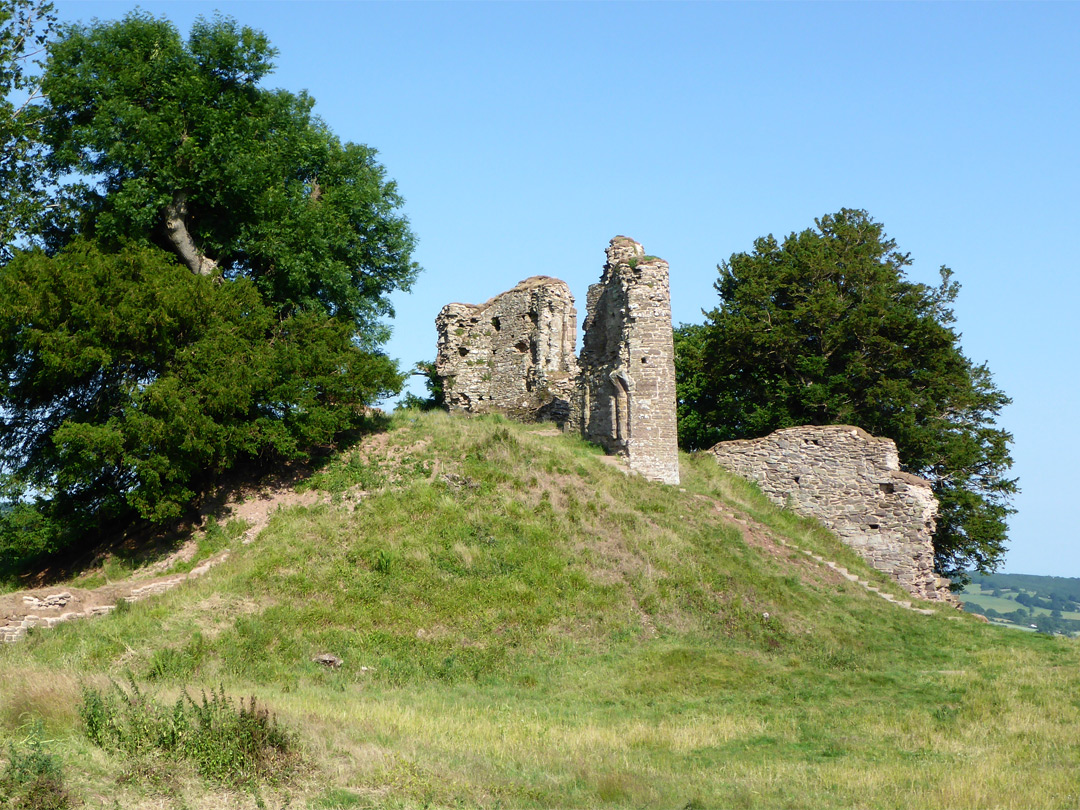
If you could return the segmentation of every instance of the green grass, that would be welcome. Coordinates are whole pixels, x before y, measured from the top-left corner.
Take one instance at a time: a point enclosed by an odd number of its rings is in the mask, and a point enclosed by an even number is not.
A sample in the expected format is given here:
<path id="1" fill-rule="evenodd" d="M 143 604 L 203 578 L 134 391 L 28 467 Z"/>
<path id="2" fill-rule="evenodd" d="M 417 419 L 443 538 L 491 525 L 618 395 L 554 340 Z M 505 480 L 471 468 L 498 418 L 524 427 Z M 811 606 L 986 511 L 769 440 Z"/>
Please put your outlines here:
<path id="1" fill-rule="evenodd" d="M 1080 655 L 1073 640 L 1001 631 L 959 614 L 925 616 L 898 609 L 771 537 L 828 557 L 901 594 L 817 524 L 771 506 L 754 487 L 721 471 L 710 459 L 683 457 L 681 488 L 648 483 L 601 462 L 596 447 L 494 418 L 462 419 L 406 412 L 390 431 L 337 456 L 308 482 L 333 494 L 329 505 L 282 510 L 251 546 L 223 528 L 212 542 L 231 548 L 230 558 L 198 581 L 100 620 L 66 624 L 0 650 L 0 744 L 36 717 L 65 768 L 66 789 L 90 807 L 103 795 L 125 807 L 801 807 L 1072 807 L 1079 802 Z M 286 785 L 265 781 L 243 793 L 188 768 L 139 768 L 90 742 L 79 715 L 84 688 L 103 690 L 128 672 L 165 705 L 202 690 L 255 697 L 296 738 L 306 769 Z M 738 508 L 770 529 L 750 538 L 719 516 L 717 505 Z M 328 670 L 310 659 L 326 651 L 344 659 L 340 670 Z"/>
<path id="2" fill-rule="evenodd" d="M 60 764 L 42 740 L 42 723 L 38 720 L 32 720 L 16 731 L 21 732 L 21 739 L 9 743 L 5 765 L 0 772 L 0 808 L 16 810 L 67 810 L 71 805 L 71 799 L 63 785 L 63 776 Z"/>

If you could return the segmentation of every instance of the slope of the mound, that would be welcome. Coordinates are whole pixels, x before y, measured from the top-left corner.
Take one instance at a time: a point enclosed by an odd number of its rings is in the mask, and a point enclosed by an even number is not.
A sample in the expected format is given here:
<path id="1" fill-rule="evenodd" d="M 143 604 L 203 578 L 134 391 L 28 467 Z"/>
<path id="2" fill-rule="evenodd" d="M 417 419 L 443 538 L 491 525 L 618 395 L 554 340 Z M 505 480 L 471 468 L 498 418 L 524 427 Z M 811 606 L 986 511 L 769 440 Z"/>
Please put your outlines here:
<path id="1" fill-rule="evenodd" d="M 101 618 L 33 631 L 17 644 L 0 646 L 0 732 L 13 741 L 36 716 L 65 763 L 71 791 L 90 806 L 219 807 L 276 802 L 298 807 L 529 806 L 1066 806 L 1076 798 L 1077 650 L 1065 640 L 1002 634 L 944 607 L 916 603 L 903 610 L 904 596 L 819 526 L 771 507 L 753 487 L 722 472 L 709 458 L 683 458 L 683 486 L 670 488 L 627 475 L 579 440 L 501 421 L 405 413 L 393 427 L 342 453 L 306 482 L 308 504 L 280 508 L 257 535 L 233 532 L 226 559 L 199 578 Z M 81 687 L 127 677 L 167 697 L 222 685 L 233 695 L 254 694 L 303 739 L 306 768 L 289 783 L 232 794 L 152 756 L 123 759 L 91 746 L 78 720 Z M 336 669 L 312 660 L 325 653 L 342 661 Z M 1038 784 L 1021 774 L 1035 762 Z"/>

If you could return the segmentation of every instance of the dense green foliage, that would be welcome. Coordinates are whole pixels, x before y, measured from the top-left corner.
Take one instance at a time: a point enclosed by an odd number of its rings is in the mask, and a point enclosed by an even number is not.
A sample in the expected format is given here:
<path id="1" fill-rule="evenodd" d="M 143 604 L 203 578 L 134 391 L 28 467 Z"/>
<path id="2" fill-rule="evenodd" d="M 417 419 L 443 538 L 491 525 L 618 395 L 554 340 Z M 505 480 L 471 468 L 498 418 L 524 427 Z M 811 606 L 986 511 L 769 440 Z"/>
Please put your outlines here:
<path id="1" fill-rule="evenodd" d="M 197 252 L 215 263 L 226 278 L 250 277 L 268 300 L 285 309 L 323 310 L 359 325 L 361 337 L 380 337 L 374 318 L 391 312 L 387 292 L 409 286 L 419 268 L 409 259 L 414 240 L 405 219 L 396 212 L 402 201 L 369 147 L 340 142 L 312 112 L 313 100 L 307 95 L 261 89 L 258 82 L 271 71 L 274 52 L 263 35 L 226 19 L 197 21 L 186 44 L 170 22 L 137 12 L 116 23 L 64 27 L 52 47 L 43 85 L 48 101 L 46 136 L 55 168 L 89 175 L 96 185 L 71 185 L 64 194 L 65 210 L 73 213 L 57 221 L 51 239 L 64 238 L 73 229 L 109 242 L 135 240 L 174 249 L 176 242 L 167 232 L 168 212 L 182 219 Z"/>
<path id="2" fill-rule="evenodd" d="M 817 228 L 790 235 L 781 243 L 771 236 L 756 240 L 752 253 L 737 253 L 719 267 L 719 306 L 706 314 L 705 324 L 680 327 L 675 334 L 680 443 L 688 449 L 705 448 L 720 440 L 758 437 L 780 428 L 804 424 L 853 424 L 897 442 L 902 468 L 930 480 L 941 507 L 934 539 L 936 566 L 941 573 L 961 578 L 963 570 L 991 570 L 1004 554 L 1010 496 L 1017 491 L 1015 479 L 1008 478 L 1010 434 L 995 425 L 995 419 L 1009 400 L 994 384 L 987 366 L 975 364 L 962 354 L 950 307 L 960 288 L 943 267 L 941 286 L 932 288 L 905 280 L 904 269 L 911 261 L 864 211 L 845 210 L 817 221 Z"/>
<path id="3" fill-rule="evenodd" d="M 97 746 L 137 760 L 157 756 L 189 761 L 204 778 L 237 786 L 250 785 L 261 779 L 273 779 L 283 775 L 297 763 L 294 737 L 279 726 L 267 709 L 258 706 L 255 698 L 235 704 L 222 688 L 203 693 L 198 701 L 185 692 L 171 705 L 163 704 L 156 695 L 145 693 L 129 675 L 127 688 L 115 683 L 110 691 L 85 688 L 80 713 L 86 735 Z"/>
<path id="4" fill-rule="evenodd" d="M 15 483 L 42 496 L 36 511 L 54 523 L 54 544 L 138 516 L 160 522 L 174 517 L 213 478 L 242 459 L 297 458 L 310 447 L 328 444 L 340 430 L 361 424 L 364 403 L 387 393 L 398 377 L 386 357 L 357 350 L 346 324 L 314 311 L 279 318 L 245 278 L 218 287 L 207 277 L 193 275 L 156 248 L 127 247 L 116 253 L 102 253 L 95 245 L 79 241 L 52 258 L 38 252 L 20 254 L 0 272 L 0 366 L 13 372 L 0 381 L 0 400 L 8 413 L 1 422 L 6 462 Z M 47 552 L 47 547 L 23 537 L 23 545 Z M 18 535 L 4 539 L 18 547 Z"/>
<path id="5" fill-rule="evenodd" d="M 9 259 L 14 241 L 34 231 L 44 209 L 42 181 L 45 172 L 44 147 L 38 134 L 44 116 L 42 106 L 33 102 L 41 97 L 36 75 L 30 68 L 43 51 L 55 19 L 51 5 L 43 0 L 0 0 L 0 262 Z"/>
<path id="6" fill-rule="evenodd" d="M 41 720 L 35 719 L 20 731 L 27 732 L 21 742 L 8 744 L 7 761 L 0 771 L 0 810 L 65 810 L 72 806 L 71 798 L 64 786 L 62 768 L 55 754 L 50 752 L 42 740 L 43 730 Z"/>
<path id="7" fill-rule="evenodd" d="M 303 457 L 361 423 L 365 406 L 399 391 L 404 377 L 378 349 L 389 333 L 379 318 L 392 314 L 387 295 L 409 286 L 419 269 L 409 258 L 415 239 L 399 209 L 402 201 L 369 147 L 340 142 L 312 112 L 311 98 L 259 86 L 272 67 L 273 50 L 263 35 L 227 19 L 199 20 L 185 43 L 171 23 L 137 11 L 121 21 L 64 26 L 51 44 L 41 84 L 45 100 L 30 106 L 38 135 L 18 165 L 48 176 L 68 178 L 45 209 L 30 192 L 0 199 L 3 222 L 44 223 L 28 235 L 38 248 L 9 252 L 0 270 L 0 501 L 0 575 L 29 559 L 70 545 L 93 543 L 104 529 L 119 529 L 136 518 L 158 522 L 174 519 L 225 471 L 242 462 L 272 462 Z M 14 62 L 20 51 L 3 32 L 0 48 L 9 90 L 23 86 Z M 31 11 L 19 1 L 21 31 Z"/>

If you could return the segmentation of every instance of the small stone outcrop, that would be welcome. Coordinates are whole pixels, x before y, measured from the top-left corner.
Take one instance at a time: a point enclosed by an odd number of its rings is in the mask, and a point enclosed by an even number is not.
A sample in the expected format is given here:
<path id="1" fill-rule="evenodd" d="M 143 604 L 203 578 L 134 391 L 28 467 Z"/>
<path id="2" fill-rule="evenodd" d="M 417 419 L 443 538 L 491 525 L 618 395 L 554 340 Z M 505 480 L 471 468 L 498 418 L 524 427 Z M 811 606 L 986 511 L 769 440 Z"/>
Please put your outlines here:
<path id="1" fill-rule="evenodd" d="M 770 500 L 803 515 L 815 517 L 861 555 L 873 567 L 891 576 L 915 597 L 958 604 L 948 588 L 948 580 L 935 576 L 932 540 L 938 506 L 928 481 L 901 471 L 896 446 L 891 439 L 874 437 L 856 426 L 805 426 L 779 430 L 761 439 L 721 442 L 708 451 L 728 470 L 758 483 Z"/>
<path id="2" fill-rule="evenodd" d="M 679 484 L 674 357 L 668 265 L 663 259 L 645 255 L 642 245 L 622 235 L 611 240 L 601 281 L 589 288 L 582 350 L 579 361 L 580 374 L 570 427 L 614 454 L 626 457 L 630 469 L 650 479 L 670 484 Z"/>
<path id="3" fill-rule="evenodd" d="M 455 303 L 444 306 L 436 320 L 438 343 L 436 370 L 443 382 L 446 401 L 450 412 L 484 413 L 499 412 L 518 419 L 566 422 L 577 378 L 576 349 L 576 313 L 573 297 L 564 281 L 544 276 L 534 276 L 480 305 Z"/>

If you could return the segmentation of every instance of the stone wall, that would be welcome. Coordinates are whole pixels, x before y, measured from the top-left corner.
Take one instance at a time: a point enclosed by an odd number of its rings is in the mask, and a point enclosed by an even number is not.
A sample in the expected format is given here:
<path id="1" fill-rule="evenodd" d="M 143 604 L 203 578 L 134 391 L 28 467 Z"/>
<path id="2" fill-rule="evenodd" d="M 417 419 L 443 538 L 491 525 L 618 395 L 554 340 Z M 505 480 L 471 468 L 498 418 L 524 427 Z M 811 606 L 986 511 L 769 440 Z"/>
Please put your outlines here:
<path id="1" fill-rule="evenodd" d="M 796 512 L 817 518 L 866 559 L 871 566 L 892 576 L 913 596 L 936 601 L 956 602 L 948 589 L 948 580 L 937 577 L 933 570 L 932 538 L 938 506 L 928 481 L 901 471 L 895 443 L 891 439 L 873 437 L 860 428 L 849 426 L 804 426 L 777 431 L 761 439 L 721 442 L 709 450 L 724 468 L 757 482 L 768 497 L 777 505 L 788 505 Z"/>
<path id="2" fill-rule="evenodd" d="M 668 263 L 645 254 L 641 244 L 621 235 L 611 240 L 601 281 L 589 288 L 582 350 L 579 360 L 580 375 L 570 426 L 611 453 L 626 456 L 630 469 L 656 481 L 672 484 L 679 483 L 673 338 L 671 319 Z"/>
<path id="3" fill-rule="evenodd" d="M 437 372 L 443 382 L 447 405 L 451 412 L 485 413 L 495 411 L 519 418 L 566 420 L 576 381 L 576 312 L 572 295 L 564 281 L 537 275 L 480 305 L 454 303 L 446 305 L 435 319 L 438 333 Z"/>

